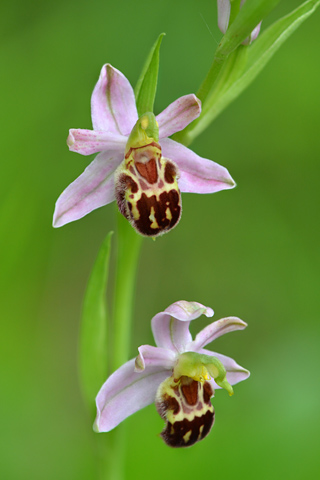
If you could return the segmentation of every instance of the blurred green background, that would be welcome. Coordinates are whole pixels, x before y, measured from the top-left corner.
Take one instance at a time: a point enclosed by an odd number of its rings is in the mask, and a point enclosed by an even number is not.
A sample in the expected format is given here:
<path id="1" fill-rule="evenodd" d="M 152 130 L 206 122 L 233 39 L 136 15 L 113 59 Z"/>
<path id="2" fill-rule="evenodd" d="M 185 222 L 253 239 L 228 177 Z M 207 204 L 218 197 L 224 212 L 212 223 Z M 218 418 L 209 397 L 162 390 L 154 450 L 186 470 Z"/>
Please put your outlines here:
<path id="1" fill-rule="evenodd" d="M 150 318 L 176 300 L 194 300 L 215 308 L 215 319 L 237 314 L 250 325 L 247 330 L 219 338 L 211 348 L 231 356 L 251 371 L 251 378 L 235 388 L 234 398 L 219 390 L 215 396 L 216 423 L 209 437 L 189 450 L 174 451 L 164 445 L 158 435 L 164 425 L 152 405 L 126 420 L 128 439 L 126 465 L 127 478 L 189 478 L 200 477 L 257 479 L 311 479 L 319 470 L 319 179 L 320 67 L 319 58 L 319 10 L 288 40 L 252 85 L 191 146 L 198 153 L 227 167 L 237 182 L 237 189 L 208 196 L 183 194 L 183 218 L 176 229 L 156 242 L 145 240 L 138 274 L 131 355 L 136 355 L 138 345 L 151 342 Z M 114 1 L 59 0 L 55 1 L 2 1 L 0 42 L 1 82 L 1 226 L 0 245 L 1 267 L 1 448 L 0 477 L 9 480 L 77 480 L 97 478 L 93 431 L 81 398 L 77 375 L 77 343 L 82 300 L 88 276 L 101 243 L 109 230 L 115 228 L 115 205 L 110 205 L 56 231 L 51 226 L 54 204 L 61 191 L 84 170 L 90 159 L 68 152 L 65 141 L 69 128 L 91 128 L 90 97 L 102 65 L 107 61 L 119 69 L 135 84 L 147 53 L 160 32 L 166 32 L 162 47 L 156 114 L 179 96 L 196 91 L 210 64 L 221 35 L 216 26 L 216 2 L 212 0 Z M 283 0 L 264 23 L 264 27 L 302 2 Z M 210 322 L 204 317 L 195 324 L 195 332 Z"/>

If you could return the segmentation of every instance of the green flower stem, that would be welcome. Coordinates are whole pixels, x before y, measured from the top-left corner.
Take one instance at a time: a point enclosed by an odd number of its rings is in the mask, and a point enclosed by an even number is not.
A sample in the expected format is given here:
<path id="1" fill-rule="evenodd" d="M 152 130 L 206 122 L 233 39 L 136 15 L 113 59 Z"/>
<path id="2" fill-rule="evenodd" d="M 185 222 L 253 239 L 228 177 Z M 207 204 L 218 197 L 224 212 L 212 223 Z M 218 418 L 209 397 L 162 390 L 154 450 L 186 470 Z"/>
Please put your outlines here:
<path id="1" fill-rule="evenodd" d="M 228 29 L 226 33 L 222 38 L 215 52 L 212 64 L 206 77 L 200 87 L 196 95 L 202 101 L 202 112 L 200 117 L 187 126 L 184 130 L 174 135 L 173 139 L 185 145 L 189 145 L 208 125 L 212 121 L 210 117 L 210 112 L 212 93 L 216 86 L 217 80 L 230 54 L 234 52 L 245 38 L 249 36 L 252 31 L 265 16 L 270 13 L 280 0 L 252 0 L 246 2 L 239 11 L 239 2 L 236 0 L 232 4 L 231 15 Z M 204 116 L 208 116 L 209 120 L 203 121 Z M 209 115 L 206 115 L 206 111 L 209 111 Z M 202 123 L 201 127 L 198 123 Z"/>
<path id="2" fill-rule="evenodd" d="M 116 273 L 113 312 L 113 324 L 112 328 L 113 334 L 112 371 L 115 370 L 128 360 L 128 355 L 130 347 L 131 329 L 133 306 L 134 288 L 135 290 L 137 264 L 143 237 L 137 234 L 128 221 L 118 211 L 117 215 L 118 219 L 118 242 Z"/>
<path id="3" fill-rule="evenodd" d="M 228 56 L 223 53 L 217 51 L 210 68 L 208 73 L 200 87 L 196 95 L 201 101 L 203 108 L 206 104 L 206 100 L 216 82 Z M 172 136 L 174 140 L 187 146 L 191 144 L 191 143 L 198 134 L 198 132 L 194 133 L 198 123 L 202 119 L 202 115 L 197 119 L 195 120 L 182 131 L 177 133 Z"/>
<path id="4" fill-rule="evenodd" d="M 128 360 L 130 348 L 131 328 L 133 308 L 133 302 L 136 279 L 136 274 L 140 249 L 143 237 L 137 234 L 128 221 L 117 211 L 117 253 L 116 274 L 113 309 L 113 321 L 110 330 L 110 341 L 109 346 L 112 350 L 110 357 L 111 374 L 113 372 Z M 125 450 L 126 443 L 125 438 L 126 431 L 125 424 L 122 424 L 110 432 L 106 433 L 101 433 L 97 435 L 97 443 L 100 469 L 98 477 L 102 480 L 124 480 Z"/>
<path id="5" fill-rule="evenodd" d="M 122 424 L 110 432 L 97 435 L 97 441 L 99 460 L 99 474 L 98 478 L 101 480 L 123 480 L 125 477 L 124 471 L 125 461 L 124 455 L 125 451 L 124 447 L 125 445 L 125 425 Z"/>
<path id="6" fill-rule="evenodd" d="M 130 348 L 131 328 L 133 308 L 133 299 L 135 291 L 137 265 L 143 237 L 137 234 L 128 221 L 117 211 L 118 234 L 117 239 L 117 256 L 113 311 L 113 322 L 111 326 L 109 347 L 111 348 L 110 363 L 111 374 L 128 360 Z M 122 424 L 112 431 L 105 434 L 100 434 L 102 438 L 99 444 L 99 448 L 101 471 L 101 480 L 120 480 L 124 479 L 125 426 Z M 137 108 L 140 116 L 148 112 L 152 112 L 157 85 L 159 64 L 159 52 L 162 39 L 164 34 L 161 34 L 153 46 L 150 52 L 136 86 L 135 93 Z M 148 119 L 152 120 L 149 113 Z"/>
<path id="7" fill-rule="evenodd" d="M 220 54 L 215 56 L 211 66 L 207 75 L 200 87 L 196 95 L 201 101 L 203 105 L 204 104 L 210 92 L 218 77 L 226 59 L 228 55 Z"/>

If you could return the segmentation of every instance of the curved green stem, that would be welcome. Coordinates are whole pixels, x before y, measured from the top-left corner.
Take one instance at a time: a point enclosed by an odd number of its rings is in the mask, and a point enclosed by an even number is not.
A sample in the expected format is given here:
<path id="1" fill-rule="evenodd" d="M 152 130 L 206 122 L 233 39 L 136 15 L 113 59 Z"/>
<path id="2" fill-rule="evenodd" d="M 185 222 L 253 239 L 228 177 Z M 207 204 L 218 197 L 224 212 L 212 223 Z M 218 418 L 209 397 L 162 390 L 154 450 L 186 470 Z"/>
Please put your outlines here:
<path id="1" fill-rule="evenodd" d="M 112 372 L 128 360 L 128 355 L 130 344 L 131 328 L 133 308 L 133 302 L 136 280 L 136 272 L 142 239 L 131 226 L 129 222 L 118 212 L 118 242 L 116 273 L 113 312 L 113 327 L 112 325 L 113 334 Z"/>
<path id="2" fill-rule="evenodd" d="M 134 292 L 135 294 L 136 274 L 140 249 L 143 237 L 137 234 L 128 221 L 117 211 L 117 249 L 116 272 L 113 309 L 113 321 L 110 330 L 110 341 L 109 346 L 112 350 L 110 357 L 111 368 L 111 372 L 113 372 L 128 360 L 130 345 Z M 107 434 L 102 433 L 97 440 L 98 444 L 98 452 L 100 460 L 100 480 L 123 480 L 124 476 L 125 436 L 125 425 L 123 424 Z"/>

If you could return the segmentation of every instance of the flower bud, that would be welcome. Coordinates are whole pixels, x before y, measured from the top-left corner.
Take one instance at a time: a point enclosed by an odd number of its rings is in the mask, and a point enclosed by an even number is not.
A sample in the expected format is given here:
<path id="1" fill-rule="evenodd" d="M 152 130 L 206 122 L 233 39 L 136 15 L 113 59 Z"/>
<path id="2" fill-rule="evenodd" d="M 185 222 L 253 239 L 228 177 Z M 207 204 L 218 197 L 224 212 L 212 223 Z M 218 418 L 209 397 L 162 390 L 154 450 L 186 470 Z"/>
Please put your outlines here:
<path id="1" fill-rule="evenodd" d="M 225 34 L 229 26 L 230 22 L 230 17 L 234 19 L 239 10 L 245 2 L 246 0 L 229 0 L 217 0 L 218 22 L 218 26 L 222 33 Z M 260 31 L 261 21 L 254 29 L 249 36 L 241 44 L 247 45 L 256 39 Z"/>

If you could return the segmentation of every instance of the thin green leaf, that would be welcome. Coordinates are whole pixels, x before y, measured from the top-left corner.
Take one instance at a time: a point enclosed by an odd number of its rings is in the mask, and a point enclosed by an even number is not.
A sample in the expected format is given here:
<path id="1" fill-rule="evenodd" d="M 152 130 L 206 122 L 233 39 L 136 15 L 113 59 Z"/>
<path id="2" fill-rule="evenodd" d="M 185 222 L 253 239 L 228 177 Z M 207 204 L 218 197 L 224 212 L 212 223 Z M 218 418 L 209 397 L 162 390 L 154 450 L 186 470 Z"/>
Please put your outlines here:
<path id="1" fill-rule="evenodd" d="M 105 239 L 101 247 L 91 273 L 88 283 L 84 298 L 80 336 L 80 348 L 79 357 L 80 377 L 83 393 L 90 410 L 94 410 L 94 400 L 101 386 L 107 377 L 107 319 L 106 292 L 110 252 L 111 240 L 112 232 L 110 232 Z"/>
<path id="2" fill-rule="evenodd" d="M 153 112 L 154 101 L 156 93 L 158 77 L 159 63 L 159 57 L 160 47 L 164 33 L 159 35 L 157 40 L 151 49 L 143 68 L 134 91 L 135 91 L 136 102 L 139 116 L 140 116 L 147 112 Z"/>
<path id="3" fill-rule="evenodd" d="M 190 142 L 204 130 L 233 100 L 239 96 L 242 92 L 255 78 L 284 42 L 299 26 L 304 21 L 313 13 L 320 4 L 320 0 L 308 0 L 294 11 L 279 20 L 272 25 L 264 32 L 248 47 L 242 46 L 230 55 L 222 70 L 214 88 L 208 97 L 197 124 L 188 132 L 188 141 Z M 239 61 L 238 65 L 234 62 Z"/>

